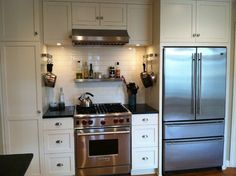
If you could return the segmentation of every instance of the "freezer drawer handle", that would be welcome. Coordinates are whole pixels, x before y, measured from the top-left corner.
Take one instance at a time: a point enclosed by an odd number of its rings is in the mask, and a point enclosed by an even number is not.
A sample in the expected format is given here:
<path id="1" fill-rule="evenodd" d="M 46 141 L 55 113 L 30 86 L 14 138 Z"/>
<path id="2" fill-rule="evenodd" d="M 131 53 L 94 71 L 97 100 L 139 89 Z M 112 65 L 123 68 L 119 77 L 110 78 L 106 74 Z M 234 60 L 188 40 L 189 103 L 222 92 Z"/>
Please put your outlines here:
<path id="1" fill-rule="evenodd" d="M 143 157 L 142 160 L 146 161 L 146 160 L 150 159 L 147 157 Z"/>
<path id="2" fill-rule="evenodd" d="M 166 144 L 171 145 L 177 144 L 179 143 L 183 143 L 181 144 L 186 143 L 197 143 L 202 142 L 217 141 L 222 141 L 225 139 L 222 137 L 218 137 L 214 138 L 210 138 L 198 139 L 192 139 L 180 140 L 176 140 L 166 141 Z"/>

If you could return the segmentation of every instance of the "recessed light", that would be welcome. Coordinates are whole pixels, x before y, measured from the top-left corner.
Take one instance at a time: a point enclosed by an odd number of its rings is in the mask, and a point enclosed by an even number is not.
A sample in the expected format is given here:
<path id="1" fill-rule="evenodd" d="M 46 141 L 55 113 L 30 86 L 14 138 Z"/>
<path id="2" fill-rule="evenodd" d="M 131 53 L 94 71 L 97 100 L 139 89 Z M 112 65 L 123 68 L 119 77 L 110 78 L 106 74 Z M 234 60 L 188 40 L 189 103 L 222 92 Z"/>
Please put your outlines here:
<path id="1" fill-rule="evenodd" d="M 134 48 L 129 47 L 129 50 L 132 50 Z"/>
<path id="2" fill-rule="evenodd" d="M 61 43 L 57 43 L 57 46 L 61 46 L 62 44 Z"/>
<path id="3" fill-rule="evenodd" d="M 136 44 L 136 46 L 140 46 L 140 44 Z"/>

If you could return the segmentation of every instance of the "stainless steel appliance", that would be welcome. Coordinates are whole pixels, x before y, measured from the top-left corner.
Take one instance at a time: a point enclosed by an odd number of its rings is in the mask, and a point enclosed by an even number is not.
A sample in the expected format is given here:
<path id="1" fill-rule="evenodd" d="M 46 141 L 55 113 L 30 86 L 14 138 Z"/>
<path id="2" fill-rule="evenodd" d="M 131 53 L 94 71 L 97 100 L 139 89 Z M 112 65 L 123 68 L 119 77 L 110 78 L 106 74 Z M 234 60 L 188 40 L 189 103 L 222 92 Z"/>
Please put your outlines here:
<path id="1" fill-rule="evenodd" d="M 75 141 L 76 163 L 76 175 L 78 176 L 109 175 L 126 174 L 130 173 L 130 136 L 131 112 L 122 105 L 118 103 L 114 104 L 95 104 L 91 107 L 83 107 L 77 106 L 76 111 L 74 118 L 75 134 Z"/>
<path id="2" fill-rule="evenodd" d="M 226 47 L 164 47 L 163 52 L 163 172 L 193 169 L 213 167 L 219 167 L 223 165 L 224 128 L 225 108 L 226 82 Z"/>

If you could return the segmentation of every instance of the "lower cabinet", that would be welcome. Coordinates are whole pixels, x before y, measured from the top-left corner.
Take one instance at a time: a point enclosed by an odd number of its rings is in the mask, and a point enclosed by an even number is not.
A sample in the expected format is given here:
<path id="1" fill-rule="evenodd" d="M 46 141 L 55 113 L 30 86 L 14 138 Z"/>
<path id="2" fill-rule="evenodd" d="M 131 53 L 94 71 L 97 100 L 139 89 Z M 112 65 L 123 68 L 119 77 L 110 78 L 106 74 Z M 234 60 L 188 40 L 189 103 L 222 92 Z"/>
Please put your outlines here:
<path id="1" fill-rule="evenodd" d="M 44 146 L 45 164 L 46 176 L 70 176 L 75 175 L 75 170 L 74 149 L 74 140 L 73 123 L 73 119 L 71 118 L 56 118 L 52 119 L 44 119 L 43 122 L 44 130 L 43 128 Z"/>
<path id="2" fill-rule="evenodd" d="M 132 175 L 151 174 L 155 173 L 157 168 L 158 168 L 158 114 L 136 114 L 132 115 L 132 168 L 131 173 Z"/>

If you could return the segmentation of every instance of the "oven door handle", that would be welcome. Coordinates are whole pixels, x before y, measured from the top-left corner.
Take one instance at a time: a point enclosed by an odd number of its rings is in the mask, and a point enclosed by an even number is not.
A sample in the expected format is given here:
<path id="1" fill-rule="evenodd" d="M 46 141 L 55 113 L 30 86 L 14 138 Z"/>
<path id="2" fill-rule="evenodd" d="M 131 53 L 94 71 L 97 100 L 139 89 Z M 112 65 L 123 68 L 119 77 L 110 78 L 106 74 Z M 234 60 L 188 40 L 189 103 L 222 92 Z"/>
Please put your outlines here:
<path id="1" fill-rule="evenodd" d="M 81 130 L 77 130 L 77 136 L 81 136 L 96 135 L 100 135 L 115 134 L 129 134 L 130 132 L 130 130 L 118 131 L 111 131 L 107 132 L 109 131 L 105 132 L 107 131 L 101 132 L 85 132 Z"/>

